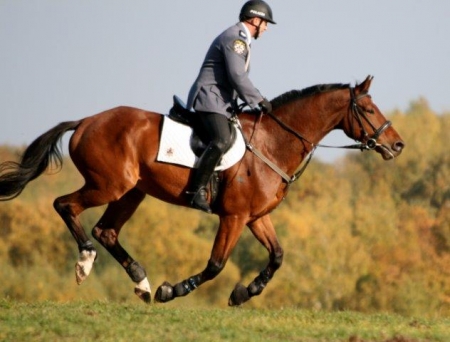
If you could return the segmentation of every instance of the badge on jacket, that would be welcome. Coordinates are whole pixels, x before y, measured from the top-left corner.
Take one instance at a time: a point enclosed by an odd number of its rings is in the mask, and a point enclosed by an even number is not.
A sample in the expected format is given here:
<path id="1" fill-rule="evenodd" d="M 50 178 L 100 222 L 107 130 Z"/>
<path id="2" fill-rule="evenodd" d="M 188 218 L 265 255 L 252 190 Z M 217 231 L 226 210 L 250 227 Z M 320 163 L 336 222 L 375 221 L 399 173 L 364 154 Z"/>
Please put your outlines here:
<path id="1" fill-rule="evenodd" d="M 242 40 L 238 39 L 233 42 L 233 49 L 236 53 L 240 55 L 244 54 L 247 50 L 247 46 L 245 42 Z"/>

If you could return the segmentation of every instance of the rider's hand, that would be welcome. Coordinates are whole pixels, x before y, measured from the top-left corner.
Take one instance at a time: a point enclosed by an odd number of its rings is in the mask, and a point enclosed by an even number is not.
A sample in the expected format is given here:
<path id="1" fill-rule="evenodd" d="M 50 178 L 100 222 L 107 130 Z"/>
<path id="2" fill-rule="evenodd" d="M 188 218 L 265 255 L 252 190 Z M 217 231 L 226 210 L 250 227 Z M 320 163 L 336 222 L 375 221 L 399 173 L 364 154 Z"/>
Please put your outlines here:
<path id="1" fill-rule="evenodd" d="M 259 104 L 260 107 L 262 112 L 266 114 L 272 112 L 272 105 L 270 101 L 269 101 L 265 98 L 263 98 L 263 99 Z"/>

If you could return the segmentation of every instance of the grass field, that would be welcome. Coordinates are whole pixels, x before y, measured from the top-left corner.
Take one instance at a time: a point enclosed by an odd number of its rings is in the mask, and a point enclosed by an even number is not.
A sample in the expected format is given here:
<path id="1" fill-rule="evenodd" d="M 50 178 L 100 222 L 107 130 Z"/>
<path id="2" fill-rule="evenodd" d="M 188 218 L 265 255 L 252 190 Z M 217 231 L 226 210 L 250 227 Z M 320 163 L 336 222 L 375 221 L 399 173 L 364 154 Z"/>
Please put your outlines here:
<path id="1" fill-rule="evenodd" d="M 169 341 L 348 341 L 352 342 L 371 341 L 450 341 L 450 319 L 414 318 L 388 314 L 374 314 L 370 315 L 352 312 L 327 312 L 290 309 L 261 309 L 231 308 L 227 309 L 205 308 L 201 309 L 177 308 L 162 305 L 122 304 L 104 301 L 59 303 L 52 302 L 20 303 L 9 300 L 0 300 L 0 341 Z"/>

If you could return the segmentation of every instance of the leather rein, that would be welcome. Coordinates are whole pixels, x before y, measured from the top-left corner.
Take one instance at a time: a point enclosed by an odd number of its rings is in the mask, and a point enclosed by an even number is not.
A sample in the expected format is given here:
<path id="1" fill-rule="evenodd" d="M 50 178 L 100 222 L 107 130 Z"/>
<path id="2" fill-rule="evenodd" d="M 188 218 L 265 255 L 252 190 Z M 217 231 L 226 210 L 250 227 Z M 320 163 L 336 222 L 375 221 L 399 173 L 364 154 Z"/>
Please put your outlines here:
<path id="1" fill-rule="evenodd" d="M 393 124 L 388 120 L 377 129 L 370 120 L 365 111 L 357 104 L 358 100 L 369 95 L 366 92 L 355 97 L 354 88 L 349 88 L 351 97 L 349 110 L 356 119 L 363 132 L 363 141 L 356 144 L 340 146 L 333 146 L 313 143 L 307 139 L 288 125 L 283 122 L 271 112 L 266 114 L 284 129 L 302 141 L 304 141 L 311 145 L 312 148 L 305 162 L 300 164 L 293 176 L 290 177 L 275 164 L 266 157 L 249 142 L 246 141 L 246 147 L 263 161 L 276 172 L 286 181 L 288 185 L 292 183 L 302 175 L 309 163 L 317 147 L 330 148 L 358 149 L 362 151 L 365 150 L 374 150 L 377 146 L 381 146 L 377 141 L 378 137 L 388 128 Z M 364 119 L 370 126 L 374 132 L 370 137 L 363 124 Z M 351 129 L 354 131 L 353 126 L 353 120 Z"/>

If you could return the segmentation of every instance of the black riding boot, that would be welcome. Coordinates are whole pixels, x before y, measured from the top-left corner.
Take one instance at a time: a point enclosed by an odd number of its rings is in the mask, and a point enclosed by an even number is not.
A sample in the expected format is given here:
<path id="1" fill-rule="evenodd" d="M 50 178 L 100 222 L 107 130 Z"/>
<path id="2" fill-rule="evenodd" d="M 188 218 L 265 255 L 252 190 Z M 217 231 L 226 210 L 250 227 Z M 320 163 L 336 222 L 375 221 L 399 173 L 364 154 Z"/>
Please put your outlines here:
<path id="1" fill-rule="evenodd" d="M 216 166 L 219 162 L 223 154 L 221 150 L 215 146 L 209 145 L 205 150 L 197 163 L 197 168 L 194 172 L 194 174 L 191 187 L 192 191 L 188 191 L 187 194 L 193 195 L 191 202 L 191 206 L 194 208 L 199 209 L 208 213 L 212 212 L 207 199 L 207 192 L 206 188 Z"/>

